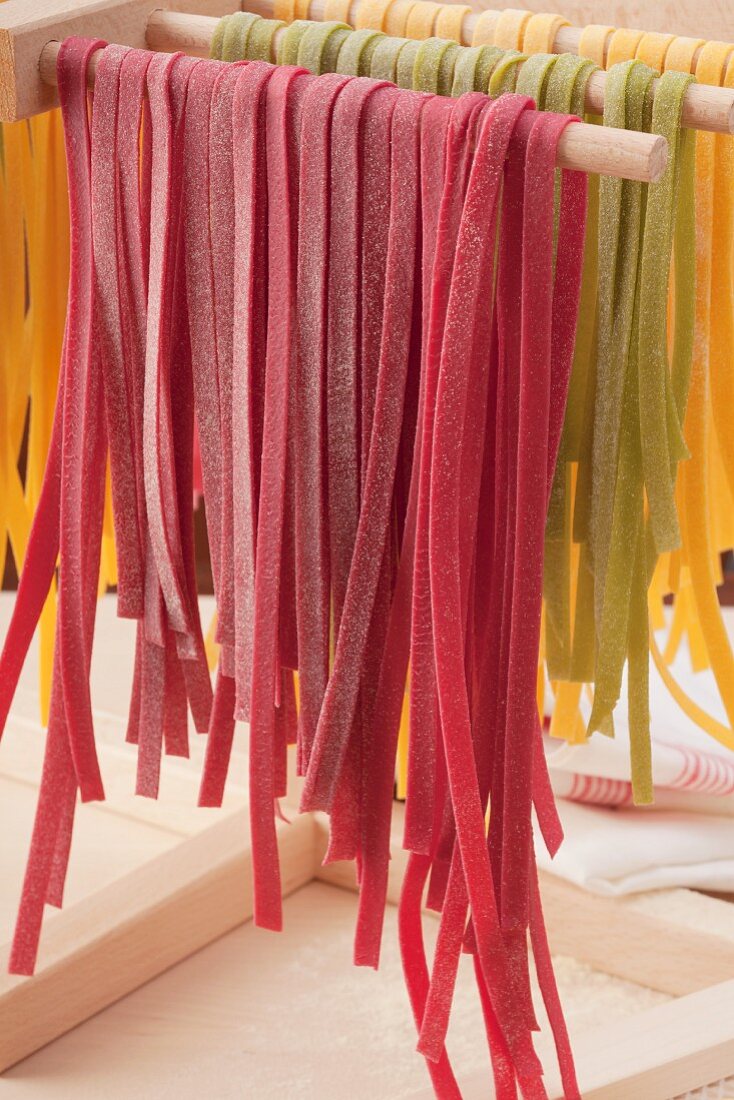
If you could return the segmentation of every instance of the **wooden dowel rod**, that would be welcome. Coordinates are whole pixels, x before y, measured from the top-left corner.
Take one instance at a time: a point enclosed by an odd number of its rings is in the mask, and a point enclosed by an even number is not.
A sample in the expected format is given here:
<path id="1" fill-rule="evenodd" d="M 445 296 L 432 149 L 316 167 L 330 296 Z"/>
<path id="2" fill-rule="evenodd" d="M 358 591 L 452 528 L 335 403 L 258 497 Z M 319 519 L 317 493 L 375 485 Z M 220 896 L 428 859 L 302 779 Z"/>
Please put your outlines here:
<path id="1" fill-rule="evenodd" d="M 206 54 L 211 35 L 207 26 L 211 21 L 206 18 L 159 11 L 153 13 L 148 21 L 147 40 L 151 49 L 162 50 L 181 49 L 186 52 Z M 682 122 L 685 127 L 712 132 L 734 133 L 734 89 L 726 89 L 705 85 L 694 85 L 687 92 L 683 102 Z M 606 72 L 593 73 L 587 85 L 586 106 L 589 112 L 603 113 L 606 81 Z M 556 38 L 554 52 L 578 52 L 580 31 L 573 28 L 563 28 Z M 267 18 L 273 18 L 273 0 L 246 0 L 246 9 Z M 324 15 L 324 0 L 311 0 L 308 18 L 322 20 Z M 464 41 L 469 43 L 478 14 L 473 13 L 464 19 Z M 355 0 L 350 10 L 350 19 L 355 19 L 360 0 Z"/>
<path id="2" fill-rule="evenodd" d="M 667 158 L 667 144 L 662 137 L 605 127 L 592 126 L 582 123 L 573 123 L 563 133 L 558 150 L 558 166 L 595 174 L 610 175 L 647 182 L 655 182 L 663 174 Z M 207 56 L 216 20 L 204 16 L 158 11 L 152 13 L 148 21 L 146 39 L 149 48 L 161 51 L 181 51 L 197 56 Z M 41 76 L 48 84 L 55 84 L 58 43 L 50 42 L 43 50 L 40 61 Z M 90 70 L 94 75 L 94 60 Z"/>
<path id="3" fill-rule="evenodd" d="M 557 162 L 559 167 L 595 174 L 603 174 L 646 182 L 655 182 L 662 176 L 667 160 L 667 143 L 663 137 L 582 123 L 570 123 L 559 141 Z M 148 23 L 146 38 L 149 48 L 165 52 L 181 51 L 196 56 L 208 55 L 213 30 L 217 21 L 211 18 L 158 11 L 152 14 Z M 59 42 L 49 42 L 42 52 L 39 65 L 42 79 L 49 84 L 56 84 L 56 64 Z M 93 80 L 96 67 L 94 57 L 89 71 Z"/>
<path id="4" fill-rule="evenodd" d="M 734 90 L 702 84 L 692 86 L 686 93 L 683 104 L 682 125 L 687 128 L 711 132 L 734 133 Z M 552 49 L 554 53 L 578 53 L 581 35 L 581 28 L 563 27 L 557 33 Z M 587 110 L 601 113 L 603 109 L 606 73 L 599 73 L 592 76 L 587 89 Z M 471 44 L 476 23 L 480 16 L 488 14 L 474 11 L 465 16 L 462 27 L 462 44 Z M 272 0 L 245 0 L 246 8 L 260 15 L 272 17 L 273 5 Z M 308 18 L 318 20 L 324 19 L 325 0 L 311 0 Z M 354 24 L 362 0 L 352 0 L 348 21 Z M 497 10 L 496 15 L 499 20 L 501 12 Z"/>

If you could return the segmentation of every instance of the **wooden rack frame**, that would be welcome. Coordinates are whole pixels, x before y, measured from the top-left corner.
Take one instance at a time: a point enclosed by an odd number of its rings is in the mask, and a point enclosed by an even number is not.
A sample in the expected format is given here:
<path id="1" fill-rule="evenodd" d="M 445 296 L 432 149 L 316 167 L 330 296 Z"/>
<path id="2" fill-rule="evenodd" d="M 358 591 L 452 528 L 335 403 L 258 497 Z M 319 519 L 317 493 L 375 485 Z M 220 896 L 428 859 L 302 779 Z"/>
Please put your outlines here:
<path id="1" fill-rule="evenodd" d="M 49 920 L 43 937 L 41 965 L 32 980 L 0 975 L 0 1072 L 12 1065 L 252 917 L 251 867 L 247 815 L 243 810 L 225 816 L 196 835 L 183 837 L 177 846 Z M 589 895 L 549 876 L 543 876 L 542 887 L 549 935 L 554 952 L 568 950 L 569 912 L 573 912 L 574 956 L 595 963 L 600 969 L 654 988 L 681 994 L 678 999 L 576 1037 L 574 1048 L 581 1092 L 586 1100 L 665 1100 L 729 1076 L 734 1070 L 734 1031 L 730 1019 L 734 998 L 734 942 L 629 912 L 613 901 Z M 322 865 L 327 843 L 326 823 L 320 816 L 304 815 L 278 826 L 284 896 L 316 880 L 353 890 L 354 874 L 352 864 Z M 401 806 L 396 809 L 388 901 L 397 902 L 406 855 L 399 846 Z M 563 1094 L 552 1049 L 539 1043 L 550 1100 L 561 1100 Z M 458 1076 L 464 1100 L 487 1100 L 489 1086 L 486 1074 Z M 414 1100 L 430 1100 L 433 1091 L 428 1087 L 414 1093 Z M 676 974 L 675 990 L 668 982 Z"/>
<path id="2" fill-rule="evenodd" d="M 53 52 L 43 52 L 50 42 L 59 41 L 71 34 L 94 34 L 110 41 L 164 51 L 180 50 L 195 54 L 206 54 L 214 26 L 210 19 L 232 10 L 233 5 L 222 0 L 173 0 L 163 9 L 152 0 L 87 0 L 72 5 L 71 0 L 8 0 L 0 8 L 0 120 L 9 121 L 29 116 L 53 106 L 53 93 L 47 85 L 53 84 Z M 684 100 L 683 125 L 714 132 L 734 133 L 734 90 L 698 85 L 689 89 Z M 603 111 L 606 74 L 602 72 L 591 76 L 587 93 L 587 109 L 599 112 Z M 556 37 L 554 48 L 555 52 L 577 52 L 580 32 L 573 28 L 562 28 Z M 245 0 L 242 7 L 266 17 L 273 16 L 273 0 Z M 318 21 L 324 17 L 324 0 L 310 0 L 309 17 Z M 471 14 L 464 21 L 463 41 L 470 42 L 477 15 Z M 355 21 L 360 0 L 353 0 L 349 18 Z M 591 138 L 586 133 L 583 138 L 585 145 Z"/>
<path id="3" fill-rule="evenodd" d="M 49 920 L 38 974 L 32 981 L 0 975 L 0 1070 L 10 1066 L 252 916 L 247 815 L 239 810 L 192 837 L 183 828 L 179 845 Z M 678 995 L 676 1000 L 582 1037 L 574 1045 L 582 1093 L 587 1100 L 664 1100 L 734 1073 L 734 944 L 715 935 L 684 930 L 663 920 L 633 915 L 613 900 L 600 899 L 545 875 L 541 886 L 552 949 L 569 952 L 611 973 Z M 9 0 L 0 6 L 0 119 L 25 118 L 55 105 L 55 89 L 39 78 L 39 58 L 49 42 L 69 34 L 95 34 L 132 46 L 161 49 L 178 11 L 210 19 L 234 10 L 233 0 L 170 0 L 161 14 L 159 0 Z M 729 0 L 700 0 L 687 15 L 684 0 L 650 4 L 649 0 L 619 0 L 611 16 L 590 0 L 561 0 L 550 5 L 578 21 L 611 18 L 619 24 L 646 26 L 667 22 L 678 32 L 724 38 L 734 37 L 734 8 Z M 304 816 L 278 828 L 286 895 L 316 878 L 351 889 L 354 884 L 351 865 L 322 866 L 326 832 L 319 818 Z M 188 32 L 180 21 L 176 48 L 201 53 L 203 23 L 187 18 Z M 389 898 L 396 900 L 403 867 L 403 853 L 394 843 Z M 461 1080 L 466 1100 L 487 1096 L 487 1081 Z M 248 0 L 246 8 L 265 16 L 272 14 L 271 0 Z M 565 28 L 556 39 L 555 49 L 573 50 L 572 30 Z M 548 0 L 526 0 L 528 7 L 547 11 Z M 561 1089 L 550 1073 L 549 1093 L 558 1100 Z M 715 111 L 724 112 L 727 98 L 714 94 Z M 323 0 L 312 0 L 310 15 L 317 18 Z M 414 1100 L 429 1100 L 430 1090 L 416 1092 Z M 192 783 L 191 804 L 194 815 L 195 787 Z M 147 804 L 140 803 L 141 821 Z"/>
<path id="4" fill-rule="evenodd" d="M 40 12 L 35 1 L 31 13 L 29 0 L 7 0 L 0 8 L 0 118 L 12 120 L 27 117 L 52 105 L 51 95 L 56 79 L 56 60 L 59 42 L 70 34 L 86 34 L 127 45 L 145 46 L 160 51 L 180 51 L 198 55 L 207 55 L 217 18 L 204 14 L 153 10 L 153 0 L 98 0 L 86 0 L 69 11 L 69 0 L 43 0 Z M 667 142 L 660 136 L 572 122 L 566 129 L 558 143 L 558 167 L 655 183 L 662 176 L 667 160 Z M 203 0 L 199 7 L 220 6 L 212 0 Z M 734 125 L 734 96 L 732 92 L 732 117 L 729 121 Z"/>

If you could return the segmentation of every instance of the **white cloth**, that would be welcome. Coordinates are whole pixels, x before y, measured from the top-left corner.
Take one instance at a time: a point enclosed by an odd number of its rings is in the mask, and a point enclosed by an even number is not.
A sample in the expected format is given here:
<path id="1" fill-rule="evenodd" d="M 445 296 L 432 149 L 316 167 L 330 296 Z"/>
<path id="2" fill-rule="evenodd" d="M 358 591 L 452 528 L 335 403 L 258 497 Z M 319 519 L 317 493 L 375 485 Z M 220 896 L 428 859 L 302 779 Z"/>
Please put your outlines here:
<path id="1" fill-rule="evenodd" d="M 596 734 L 584 745 L 570 745 L 546 736 L 545 747 L 552 781 L 565 834 L 564 844 L 552 862 L 539 835 L 535 838 L 539 867 L 596 893 L 613 896 L 661 888 L 685 887 L 732 892 L 734 883 L 734 754 L 697 727 L 676 704 L 651 663 L 650 682 L 655 808 L 632 807 L 625 683 L 615 715 L 615 739 Z M 687 652 L 682 651 L 673 667 L 674 675 L 685 691 L 713 716 L 726 725 L 726 719 L 711 672 L 691 673 Z"/>
<path id="2" fill-rule="evenodd" d="M 555 859 L 550 859 L 539 835 L 536 839 L 538 866 L 594 893 L 612 896 L 672 887 L 686 887 L 726 892 L 734 891 L 734 826 L 730 819 L 710 815 L 663 811 L 652 813 L 644 809 L 613 809 L 589 806 L 558 799 L 558 808 L 566 837 Z"/>
<path id="3" fill-rule="evenodd" d="M 657 810 L 675 809 L 734 816 L 734 754 L 695 725 L 684 713 L 671 696 L 651 663 L 650 679 L 652 756 Z M 630 805 L 632 801 L 630 778 L 626 691 L 624 682 L 620 701 L 615 711 L 615 738 L 595 734 L 586 744 L 572 745 L 546 736 L 545 745 L 552 782 L 557 795 L 584 803 L 612 806 Z M 686 653 L 681 653 L 672 669 L 682 688 L 711 715 L 726 724 L 726 719 L 711 672 L 691 673 Z"/>

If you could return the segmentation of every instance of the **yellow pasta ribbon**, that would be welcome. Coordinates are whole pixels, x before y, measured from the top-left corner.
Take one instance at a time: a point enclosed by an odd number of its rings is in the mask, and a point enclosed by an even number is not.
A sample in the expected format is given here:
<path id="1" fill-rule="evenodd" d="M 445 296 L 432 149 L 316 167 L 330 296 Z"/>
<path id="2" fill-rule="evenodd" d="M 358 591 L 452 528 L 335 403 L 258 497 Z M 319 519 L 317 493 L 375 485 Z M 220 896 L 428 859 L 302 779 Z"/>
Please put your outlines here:
<path id="1" fill-rule="evenodd" d="M 355 29 L 370 29 L 384 31 L 387 12 L 392 0 L 360 0 L 355 20 Z"/>
<path id="2" fill-rule="evenodd" d="M 504 49 L 520 51 L 526 26 L 532 16 L 532 12 L 516 9 L 505 9 L 499 16 L 494 29 L 494 39 L 493 44 L 499 46 Z"/>
<path id="3" fill-rule="evenodd" d="M 323 15 L 323 21 L 332 22 L 348 23 L 351 7 L 351 0 L 325 0 Z M 276 18 L 283 18 L 282 16 L 278 16 L 276 11 Z"/>
<path id="4" fill-rule="evenodd" d="M 665 58 L 665 69 L 689 73 L 694 73 L 696 56 L 705 44 L 705 40 L 683 37 L 676 37 L 669 46 Z"/>
<path id="5" fill-rule="evenodd" d="M 462 43 L 463 39 L 463 24 L 466 17 L 471 14 L 472 8 L 466 5 L 453 5 L 442 4 L 433 30 L 436 36 Z"/>
<path id="6" fill-rule="evenodd" d="M 411 11 L 420 0 L 393 0 L 387 11 L 384 20 L 384 31 L 389 35 L 403 38 L 407 37 L 406 30 L 407 21 Z"/>
<path id="7" fill-rule="evenodd" d="M 666 58 L 669 47 L 675 39 L 673 35 L 649 32 L 644 34 L 637 47 L 636 58 L 660 74 L 666 66 Z"/>
<path id="8" fill-rule="evenodd" d="M 711 666 L 730 724 L 734 724 L 734 659 L 716 593 L 717 574 L 713 563 L 714 549 L 711 538 L 711 506 L 708 489 L 709 479 L 709 337 L 712 321 L 712 276 L 715 176 L 715 135 L 700 132 L 697 136 L 696 169 L 696 334 L 689 400 L 685 424 L 685 437 L 692 456 L 681 472 L 687 558 L 696 613 L 703 633 Z M 701 50 L 696 67 L 696 77 L 703 82 L 715 84 L 721 81 L 731 48 L 725 43 L 707 43 Z"/>
<path id="9" fill-rule="evenodd" d="M 556 36 L 561 28 L 569 25 L 568 21 L 559 15 L 540 13 L 532 15 L 525 26 L 523 35 L 522 50 L 529 55 L 538 53 L 547 54 L 552 53 Z"/>
<path id="10" fill-rule="evenodd" d="M 425 0 L 421 0 L 411 10 L 407 17 L 405 29 L 405 37 L 422 40 L 432 36 L 434 23 L 441 5 Z"/>
<path id="11" fill-rule="evenodd" d="M 710 358 L 711 400 L 716 440 L 722 459 L 722 468 L 728 484 L 731 499 L 725 514 L 731 512 L 734 495 L 734 434 L 730 409 L 734 385 L 734 272 L 732 268 L 732 251 L 734 247 L 734 139 L 728 135 L 718 135 L 713 138 L 714 176 L 713 221 L 717 229 L 712 241 L 711 259 Z M 730 56 L 723 85 L 729 88 L 734 88 L 734 58 Z M 706 135 L 706 144 L 710 144 L 710 136 Z M 714 66 L 714 72 L 718 67 L 718 59 Z"/>
<path id="12" fill-rule="evenodd" d="M 578 52 L 580 56 L 591 60 L 602 69 L 606 68 L 607 48 L 610 37 L 615 31 L 614 27 L 606 25 L 589 25 L 582 30 L 580 38 Z"/>
<path id="13" fill-rule="evenodd" d="M 606 62 L 607 69 L 611 69 L 615 64 L 635 58 L 638 45 L 644 36 L 644 32 L 626 29 L 622 28 L 614 31 L 608 46 Z"/>
<path id="14" fill-rule="evenodd" d="M 499 44 L 495 42 L 495 34 L 498 23 L 501 16 L 497 11 L 489 10 L 485 10 L 479 14 L 475 24 L 472 36 L 472 46 Z"/>
<path id="15" fill-rule="evenodd" d="M 287 24 L 291 22 L 296 18 L 295 10 L 295 0 L 274 0 L 273 9 L 273 13 L 274 19 L 281 21 Z M 330 0 L 326 0 L 326 6 L 328 7 Z"/>

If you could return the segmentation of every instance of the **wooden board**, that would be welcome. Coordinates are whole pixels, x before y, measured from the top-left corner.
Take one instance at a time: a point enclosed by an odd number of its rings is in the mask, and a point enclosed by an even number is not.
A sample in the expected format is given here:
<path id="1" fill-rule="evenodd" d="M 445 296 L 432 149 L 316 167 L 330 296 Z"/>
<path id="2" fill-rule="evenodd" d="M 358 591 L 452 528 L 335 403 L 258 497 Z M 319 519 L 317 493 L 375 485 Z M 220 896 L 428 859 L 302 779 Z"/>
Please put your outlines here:
<path id="1" fill-rule="evenodd" d="M 251 865 L 246 814 L 232 814 L 195 836 L 181 841 L 137 868 L 47 920 L 37 972 L 30 980 L 3 974 L 0 978 L 0 1070 L 5 1069 L 237 926 L 252 917 Z M 289 826 L 279 825 L 284 896 L 313 879 L 316 832 L 313 820 L 303 816 Z M 0 955 L 7 959 L 7 947 Z"/>
<path id="2" fill-rule="evenodd" d="M 244 778 L 247 746 L 240 729 L 234 755 L 228 810 L 196 811 L 195 806 L 204 741 L 192 736 L 192 761 L 166 760 L 163 774 L 164 800 L 159 805 L 132 796 L 135 749 L 124 745 L 124 711 L 132 675 L 132 634 L 114 616 L 114 598 L 99 602 L 99 645 L 92 671 L 92 695 L 109 803 L 80 807 L 73 850 L 66 910 L 51 914 L 44 931 L 38 976 L 34 980 L 0 977 L 0 1068 L 8 1067 L 248 920 L 252 910 L 249 849 Z M 570 952 L 603 971 L 672 994 L 687 994 L 669 1005 L 655 1005 L 629 1020 L 574 1033 L 574 1043 L 585 1100 L 662 1100 L 734 1073 L 731 1014 L 734 1003 L 734 980 L 708 989 L 711 983 L 734 977 L 734 946 L 728 937 L 673 923 L 660 913 L 635 913 L 631 903 L 588 895 L 559 880 L 545 878 L 542 891 L 553 952 Z M 0 906 L 0 935 L 9 935 L 32 816 L 44 740 L 37 720 L 36 669 L 32 654 L 13 712 L 13 720 L 2 746 L 0 792 L 7 823 L 0 849 L 5 888 Z M 294 824 L 279 826 L 286 894 L 317 879 L 352 890 L 355 885 L 351 864 L 321 865 L 326 845 L 325 821 L 290 814 Z M 487 1096 L 487 1076 L 460 1047 L 456 1063 L 463 1068 L 462 1089 L 467 1100 Z M 399 843 L 401 807 L 396 808 L 389 897 L 398 900 L 404 857 Z M 303 963 L 289 942 L 265 935 L 271 957 L 281 951 L 297 989 Z M 324 1066 L 325 1087 L 304 1092 L 304 1097 L 343 1099 Z M 345 941 L 339 966 L 350 973 L 350 945 Z M 275 1035 L 268 1055 L 285 1075 L 276 1055 L 281 1039 Z M 726 901 L 706 900 L 727 915 L 734 912 Z M 0 630 L 11 600 L 0 596 Z M 246 1001 L 249 976 L 240 972 L 242 995 Z M 311 988 L 300 995 L 313 1006 L 317 991 Z M 175 1010 L 162 1032 L 174 1034 Z M 431 1095 L 416 1083 L 414 1100 Z M 550 1047 L 543 1052 L 553 1082 Z M 168 1020 L 169 1008 L 160 1008 L 158 1021 Z M 205 995 L 217 997 L 216 984 Z M 3 969 L 8 948 L 0 956 Z"/>
<path id="3" fill-rule="evenodd" d="M 161 853 L 122 878 L 81 900 L 47 922 L 38 977 L 31 980 L 4 977 L 0 982 L 0 1066 L 12 1064 L 246 920 L 251 913 L 249 850 L 245 815 L 239 811 Z M 670 1100 L 673 1095 L 729 1075 L 734 1071 L 734 1029 L 730 1021 L 734 998 L 734 980 L 636 1014 L 632 1019 L 574 1036 L 583 1096 L 588 1100 Z M 279 827 L 286 894 L 311 881 L 315 875 L 331 879 L 344 868 L 337 864 L 326 870 L 319 867 L 324 847 L 324 828 L 319 820 L 304 816 Z M 467 1072 L 461 1082 L 465 1100 L 488 1097 L 486 1070 Z M 561 1100 L 549 1052 L 545 1051 L 551 1097 Z M 416 1100 L 427 1100 L 431 1093 L 422 1088 L 412 1094 Z M 310 1092 L 310 1096 L 328 1097 L 330 1092 Z M 347 951 L 341 965 L 350 966 Z M 681 939 L 682 953 L 690 947 Z"/>

